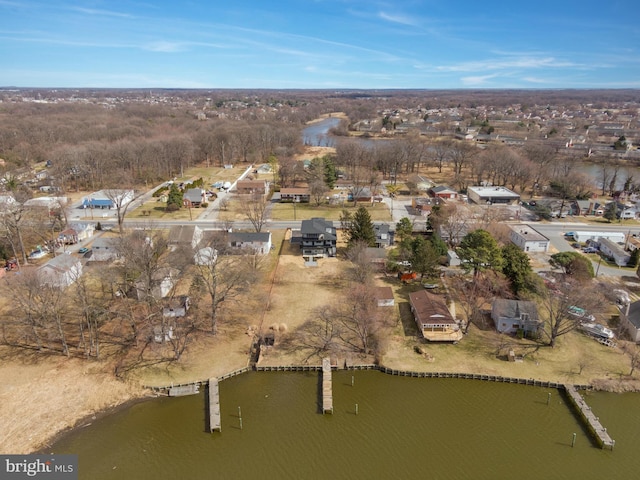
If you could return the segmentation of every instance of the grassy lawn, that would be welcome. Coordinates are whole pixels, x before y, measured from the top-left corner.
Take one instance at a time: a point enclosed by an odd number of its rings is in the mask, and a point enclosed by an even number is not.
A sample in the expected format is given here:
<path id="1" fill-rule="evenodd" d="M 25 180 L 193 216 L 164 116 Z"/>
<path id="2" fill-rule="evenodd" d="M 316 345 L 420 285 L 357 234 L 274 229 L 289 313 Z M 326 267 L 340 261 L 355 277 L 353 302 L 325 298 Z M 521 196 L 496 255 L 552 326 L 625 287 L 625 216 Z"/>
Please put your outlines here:
<path id="1" fill-rule="evenodd" d="M 329 220 L 339 220 L 341 214 L 343 210 L 355 212 L 360 205 L 365 205 L 373 221 L 391 221 L 391 216 L 386 204 L 382 203 L 366 204 L 360 204 L 356 207 L 350 202 L 343 205 L 328 205 L 326 204 L 318 206 L 312 203 L 299 203 L 295 204 L 291 203 L 277 203 L 273 205 L 271 216 L 272 220 L 296 220 L 309 219 L 315 217 L 320 217 Z"/>
<path id="2" fill-rule="evenodd" d="M 184 207 L 177 211 L 173 212 L 166 212 L 165 208 L 166 204 L 160 201 L 156 198 L 152 198 L 141 206 L 131 212 L 128 212 L 126 218 L 130 219 L 175 220 L 195 220 L 201 213 L 205 212 L 206 208 L 192 208 L 190 213 L 188 208 Z"/>

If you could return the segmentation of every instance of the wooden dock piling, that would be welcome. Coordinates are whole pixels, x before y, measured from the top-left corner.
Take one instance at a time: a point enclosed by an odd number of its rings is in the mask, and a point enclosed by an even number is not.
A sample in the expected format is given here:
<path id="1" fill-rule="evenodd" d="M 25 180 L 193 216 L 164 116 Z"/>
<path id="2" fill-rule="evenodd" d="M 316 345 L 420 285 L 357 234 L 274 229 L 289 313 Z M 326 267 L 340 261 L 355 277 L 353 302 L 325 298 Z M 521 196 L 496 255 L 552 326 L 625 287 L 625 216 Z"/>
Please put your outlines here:
<path id="1" fill-rule="evenodd" d="M 597 416 L 595 416 L 586 402 L 573 385 L 565 384 L 564 389 L 571 402 L 576 408 L 587 425 L 590 432 L 602 448 L 609 448 L 613 449 L 615 442 L 609 435 L 606 429 L 601 424 Z"/>
<path id="2" fill-rule="evenodd" d="M 332 381 L 332 375 L 330 359 L 325 357 L 322 361 L 322 413 L 333 413 Z"/>
<path id="3" fill-rule="evenodd" d="M 208 404 L 209 422 L 209 428 L 210 432 L 217 430 L 221 432 L 221 420 L 220 411 L 218 378 L 211 378 L 208 383 L 209 405 Z"/>

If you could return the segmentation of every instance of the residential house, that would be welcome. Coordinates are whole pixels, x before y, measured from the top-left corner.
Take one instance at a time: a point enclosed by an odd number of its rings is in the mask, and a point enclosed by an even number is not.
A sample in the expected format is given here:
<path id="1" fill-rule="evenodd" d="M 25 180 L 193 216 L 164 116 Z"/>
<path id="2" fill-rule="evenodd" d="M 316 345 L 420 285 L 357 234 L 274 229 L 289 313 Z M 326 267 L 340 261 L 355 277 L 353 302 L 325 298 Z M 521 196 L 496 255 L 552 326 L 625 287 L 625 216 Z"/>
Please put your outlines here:
<path id="1" fill-rule="evenodd" d="M 581 216 L 594 215 L 597 208 L 599 204 L 593 200 L 578 200 L 574 202 L 573 208 L 576 215 Z"/>
<path id="2" fill-rule="evenodd" d="M 72 245 L 78 243 L 78 234 L 76 230 L 72 228 L 67 228 L 58 234 L 57 241 L 59 245 Z"/>
<path id="3" fill-rule="evenodd" d="M 456 342 L 460 340 L 463 335 L 458 324 L 452 316 L 443 296 L 437 295 L 424 290 L 420 290 L 409 294 L 410 307 L 419 331 L 425 339 L 434 342 Z"/>
<path id="4" fill-rule="evenodd" d="M 376 301 L 377 306 L 380 307 L 394 306 L 395 304 L 394 296 L 392 287 L 373 287 L 373 290 Z"/>
<path id="5" fill-rule="evenodd" d="M 447 186 L 441 185 L 443 186 L 436 186 L 431 188 L 428 192 L 430 196 L 440 198 L 447 200 L 452 199 L 457 199 L 458 195 L 457 191 Z"/>
<path id="6" fill-rule="evenodd" d="M 157 270 L 149 281 L 140 277 L 134 285 L 134 295 L 139 300 L 145 300 L 149 294 L 158 299 L 167 297 L 173 290 L 179 277 L 180 272 L 176 269 L 168 267 L 164 267 Z"/>
<path id="7" fill-rule="evenodd" d="M 528 225 L 524 224 L 512 225 L 510 229 L 510 241 L 513 243 L 525 252 L 547 252 L 551 241 L 546 237 Z"/>
<path id="8" fill-rule="evenodd" d="M 370 188 L 364 187 L 358 187 L 356 188 L 351 188 L 347 196 L 347 201 L 355 201 L 358 203 L 373 203 L 374 199 L 374 196 Z"/>
<path id="9" fill-rule="evenodd" d="M 302 255 L 307 260 L 312 261 L 319 258 L 336 256 L 337 233 L 332 221 L 328 221 L 322 218 L 311 218 L 313 219 L 301 221 L 301 237 L 300 241 L 301 245 Z"/>
<path id="10" fill-rule="evenodd" d="M 169 230 L 168 242 L 170 249 L 175 249 L 179 247 L 185 247 L 195 249 L 203 238 L 203 230 L 197 226 L 191 225 L 176 225 Z"/>
<path id="11" fill-rule="evenodd" d="M 293 187 L 289 188 L 281 188 L 280 192 L 280 196 L 281 202 L 308 203 L 310 200 L 310 192 L 308 188 L 304 187 Z"/>
<path id="12" fill-rule="evenodd" d="M 117 238 L 102 237 L 98 237 L 91 243 L 91 254 L 88 259 L 88 261 L 101 261 L 105 262 L 114 260 L 119 257 L 118 240 Z"/>
<path id="13" fill-rule="evenodd" d="M 374 230 L 376 238 L 376 247 L 383 248 L 393 246 L 394 242 L 395 232 L 391 230 L 389 224 L 374 224 Z"/>
<path id="14" fill-rule="evenodd" d="M 437 197 L 414 197 L 412 200 L 412 207 L 416 212 L 418 214 L 424 216 L 428 216 L 431 212 L 434 207 L 445 203 L 444 199 Z"/>
<path id="15" fill-rule="evenodd" d="M 238 194 L 249 195 L 260 195 L 265 196 L 268 192 L 268 182 L 265 180 L 239 180 L 236 184 L 236 190 Z"/>
<path id="16" fill-rule="evenodd" d="M 372 263 L 380 266 L 384 266 L 387 261 L 387 253 L 384 249 L 375 247 L 367 247 L 365 253 L 367 259 Z"/>
<path id="17" fill-rule="evenodd" d="M 165 302 L 163 309 L 163 318 L 177 318 L 186 316 L 187 313 L 190 306 L 190 297 L 186 295 L 182 295 L 177 297 L 169 299 Z"/>
<path id="18" fill-rule="evenodd" d="M 514 205 L 518 203 L 520 199 L 520 195 L 502 186 L 471 186 L 467 188 L 467 193 L 469 200 L 477 204 L 485 205 L 500 204 L 509 204 Z"/>
<path id="19" fill-rule="evenodd" d="M 37 273 L 40 280 L 43 284 L 47 284 L 54 287 L 63 288 L 67 287 L 75 282 L 82 275 L 82 263 L 78 257 L 68 254 L 62 254 L 53 258 L 37 269 Z"/>
<path id="20" fill-rule="evenodd" d="M 612 259 L 619 266 L 626 266 L 630 260 L 631 256 L 630 252 L 626 251 L 623 246 L 619 244 L 612 240 L 604 238 L 599 238 L 599 248 L 601 253 L 607 257 Z"/>
<path id="21" fill-rule="evenodd" d="M 531 301 L 526 301 L 498 298 L 493 301 L 491 316 L 497 331 L 501 333 L 516 334 L 521 332 L 526 336 L 535 336 L 543 325 L 539 318 L 537 308 L 535 303 Z"/>
<path id="22" fill-rule="evenodd" d="M 640 341 L 640 301 L 637 301 L 620 307 L 620 321 L 622 328 L 624 328 L 629 335 L 632 341 L 639 343 Z"/>
<path id="23" fill-rule="evenodd" d="M 93 237 L 95 230 L 95 225 L 90 223 L 84 224 L 73 224 L 69 226 L 76 231 L 78 241 L 82 241 L 87 240 Z"/>
<path id="24" fill-rule="evenodd" d="M 191 208 L 198 208 L 204 203 L 206 203 L 206 190 L 199 188 L 188 188 L 183 194 L 183 206 Z"/>
<path id="25" fill-rule="evenodd" d="M 229 232 L 227 240 L 227 246 L 230 248 L 231 252 L 246 252 L 248 251 L 260 254 L 266 254 L 270 252 L 272 244 L 272 237 L 270 232 Z"/>
<path id="26" fill-rule="evenodd" d="M 628 207 L 625 206 L 619 213 L 619 218 L 622 219 L 636 219 L 640 216 L 640 212 L 636 206 Z"/>

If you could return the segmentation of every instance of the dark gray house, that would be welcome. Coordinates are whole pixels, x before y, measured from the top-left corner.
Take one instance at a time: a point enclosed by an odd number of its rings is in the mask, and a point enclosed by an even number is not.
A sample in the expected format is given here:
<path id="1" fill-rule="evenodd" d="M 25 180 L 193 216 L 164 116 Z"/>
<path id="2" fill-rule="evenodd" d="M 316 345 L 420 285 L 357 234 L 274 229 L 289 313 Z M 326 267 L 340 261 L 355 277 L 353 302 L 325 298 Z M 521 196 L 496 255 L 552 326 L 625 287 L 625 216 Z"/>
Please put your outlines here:
<path id="1" fill-rule="evenodd" d="M 391 230 L 389 224 L 380 224 L 378 225 L 374 225 L 374 230 L 376 238 L 376 247 L 383 248 L 393 246 L 394 242 L 395 232 Z"/>
<path id="2" fill-rule="evenodd" d="M 313 219 L 301 221 L 301 234 L 300 243 L 303 257 L 308 261 L 312 261 L 317 258 L 332 257 L 336 255 L 337 233 L 332 221 L 328 221 L 322 218 L 311 218 Z"/>
<path id="3" fill-rule="evenodd" d="M 534 302 L 530 301 L 524 301 L 498 298 L 493 301 L 491 316 L 498 332 L 512 334 L 523 332 L 525 336 L 535 335 L 542 326 L 542 322 L 539 320 L 537 308 Z"/>

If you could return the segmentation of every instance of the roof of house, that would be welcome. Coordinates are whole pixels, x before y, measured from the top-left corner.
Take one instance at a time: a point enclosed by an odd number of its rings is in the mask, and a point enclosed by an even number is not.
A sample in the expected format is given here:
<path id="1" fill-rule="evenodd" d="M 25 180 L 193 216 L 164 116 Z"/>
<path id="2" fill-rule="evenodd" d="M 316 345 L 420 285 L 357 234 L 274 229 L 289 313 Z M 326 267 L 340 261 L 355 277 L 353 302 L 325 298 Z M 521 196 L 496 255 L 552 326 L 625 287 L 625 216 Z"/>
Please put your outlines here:
<path id="1" fill-rule="evenodd" d="M 445 323 L 456 324 L 455 320 L 452 316 L 443 297 L 435 294 L 430 293 L 425 290 L 420 290 L 415 292 L 411 292 L 409 295 L 410 302 L 413 308 L 416 321 L 423 325 L 433 324 L 443 324 Z"/>
<path id="2" fill-rule="evenodd" d="M 325 234 L 325 239 L 331 239 L 326 237 L 327 234 L 332 235 L 336 239 L 337 239 L 335 227 L 333 225 L 333 221 L 328 221 L 322 218 L 317 217 L 307 220 L 303 220 L 301 223 L 301 232 L 304 234 Z"/>
<path id="3" fill-rule="evenodd" d="M 246 243 L 247 242 L 252 242 L 266 243 L 271 241 L 271 232 L 232 232 L 228 234 L 228 241 L 231 242 L 233 241 Z"/>
<path id="4" fill-rule="evenodd" d="M 176 225 L 171 228 L 169 232 L 169 242 L 175 244 L 191 244 L 194 238 L 196 232 L 197 226 L 189 225 Z"/>
<path id="5" fill-rule="evenodd" d="M 91 247 L 94 249 L 116 249 L 118 246 L 118 241 L 119 239 L 111 237 L 101 237 L 103 236 L 97 238 L 92 242 Z"/>
<path id="6" fill-rule="evenodd" d="M 538 311 L 535 303 L 531 301 L 527 301 L 508 299 L 498 298 L 494 300 L 492 307 L 492 313 L 495 312 L 499 317 L 508 318 L 519 319 L 522 314 L 528 314 L 530 320 L 538 321 Z"/>
<path id="7" fill-rule="evenodd" d="M 431 191 L 435 194 L 440 193 L 457 193 L 455 190 L 447 186 L 442 185 L 440 186 L 436 186 L 432 188 L 431 187 Z"/>
<path id="8" fill-rule="evenodd" d="M 203 190 L 199 188 L 192 188 L 186 190 L 183 195 L 183 198 L 192 202 L 202 202 L 202 198 L 203 196 L 204 190 Z"/>
<path id="9" fill-rule="evenodd" d="M 285 194 L 286 195 L 307 195 L 311 194 L 309 188 L 305 187 L 291 187 L 289 188 L 281 188 L 280 191 L 281 195 Z"/>
<path id="10" fill-rule="evenodd" d="M 381 287 L 374 287 L 373 289 L 373 293 L 377 301 L 378 300 L 393 300 L 394 298 L 393 290 L 391 287 L 387 286 L 383 286 Z"/>
<path id="11" fill-rule="evenodd" d="M 264 189 L 266 185 L 266 180 L 239 180 L 236 185 L 238 189 L 253 188 L 262 188 Z"/>
<path id="12" fill-rule="evenodd" d="M 510 190 L 505 187 L 499 186 L 470 186 L 466 189 L 470 192 L 474 192 L 480 197 L 505 198 L 520 198 L 520 195 Z"/>
<path id="13" fill-rule="evenodd" d="M 638 329 L 640 329 L 640 300 L 634 302 L 630 304 L 628 313 L 626 318 Z"/>
<path id="14" fill-rule="evenodd" d="M 374 224 L 374 230 L 376 234 L 385 234 L 390 232 L 390 226 L 387 224 Z"/>
<path id="15" fill-rule="evenodd" d="M 62 254 L 64 255 L 59 255 L 51 259 L 46 263 L 40 267 L 40 269 L 49 268 L 53 269 L 60 272 L 69 270 L 78 264 L 81 263 L 79 259 L 71 255 L 67 254 Z"/>

